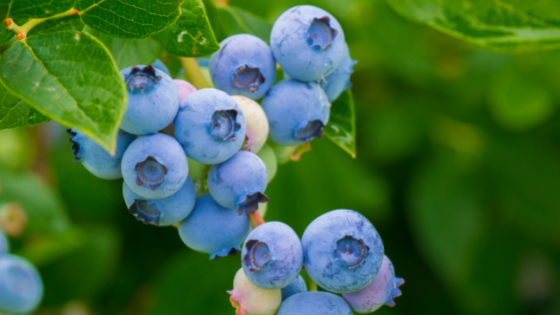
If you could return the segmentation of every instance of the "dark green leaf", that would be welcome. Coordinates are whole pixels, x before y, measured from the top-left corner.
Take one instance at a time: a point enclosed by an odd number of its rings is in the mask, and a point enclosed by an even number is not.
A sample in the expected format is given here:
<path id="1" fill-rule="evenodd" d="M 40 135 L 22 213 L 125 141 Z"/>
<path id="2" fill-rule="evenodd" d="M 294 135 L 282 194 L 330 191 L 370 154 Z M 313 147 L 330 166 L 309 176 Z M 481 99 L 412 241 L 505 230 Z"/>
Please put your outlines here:
<path id="1" fill-rule="evenodd" d="M 215 37 L 207 17 L 204 5 L 201 0 L 186 0 L 181 7 L 182 14 L 175 24 L 162 32 L 156 35 L 156 39 L 164 46 L 166 50 L 172 54 L 179 56 L 190 57 L 204 56 L 209 55 L 218 50 L 220 47 Z"/>
<path id="2" fill-rule="evenodd" d="M 45 18 L 70 10 L 75 1 L 76 0 L 9 0 L 1 0 L 2 4 L 0 4 L 0 14 L 5 7 L 4 4 L 10 2 L 6 11 L 6 15 L 2 16 L 1 21 L 4 17 L 15 18 Z"/>
<path id="3" fill-rule="evenodd" d="M 5 51 L 0 60 L 0 79 L 8 90 L 47 116 L 68 127 L 75 128 L 97 142 L 110 152 L 114 149 L 118 129 L 126 107 L 126 89 L 118 69 L 105 47 L 96 39 L 89 34 L 72 31 L 60 31 L 56 32 L 40 34 L 18 42 Z"/>
<path id="4" fill-rule="evenodd" d="M 23 101 L 10 93 L 0 84 L 0 130 L 10 128 L 25 127 L 40 124 L 49 121 L 49 118 L 41 114 Z"/>
<path id="5" fill-rule="evenodd" d="M 354 100 L 350 89 L 348 89 L 340 95 L 332 104 L 329 121 L 324 130 L 325 135 L 345 151 L 353 157 L 356 157 L 356 134 Z"/>
<path id="6" fill-rule="evenodd" d="M 83 31 L 85 26 L 81 21 L 80 17 L 76 15 L 72 15 L 67 17 L 63 18 L 48 20 L 38 25 L 31 30 L 27 35 L 28 37 L 42 33 L 60 31 L 64 30 Z"/>
<path id="7" fill-rule="evenodd" d="M 78 0 L 76 6 L 79 11 L 83 22 L 88 26 L 92 28 L 115 37 L 124 38 L 144 38 L 159 32 L 171 25 L 180 17 L 180 1 L 176 0 Z"/>
<path id="8" fill-rule="evenodd" d="M 17 255 L 25 258 L 32 262 L 36 267 L 40 268 L 53 262 L 71 253 L 87 244 L 87 234 L 82 230 L 77 228 L 73 228 L 59 234 L 45 235 L 34 237 L 26 246 L 16 253 Z"/>
<path id="9" fill-rule="evenodd" d="M 69 221 L 64 207 L 56 194 L 46 185 L 29 173 L 23 172 L 12 172 L 4 169 L 0 169 L 0 183 L 1 187 L 0 202 L 4 206 L 14 203 L 24 211 L 28 220 L 25 233 L 30 234 L 58 233 L 66 231 L 69 226 Z"/>
<path id="10" fill-rule="evenodd" d="M 411 19 L 430 26 L 449 34 L 466 40 L 489 49 L 504 52 L 518 52 L 551 49 L 560 47 L 560 2 L 553 0 L 538 1 L 500 0 L 491 1 L 483 0 L 458 0 L 450 1 L 428 0 L 386 0 L 399 13 Z"/>
<path id="11" fill-rule="evenodd" d="M 219 22 L 225 35 L 229 36 L 237 34 L 250 34 L 258 37 L 268 43 L 270 39 L 270 35 L 273 25 L 248 12 L 234 6 L 225 5 L 221 5 L 217 7 L 218 12 Z"/>
<path id="12" fill-rule="evenodd" d="M 16 34 L 12 31 L 7 29 L 4 25 L 0 25 L 0 45 L 2 45 L 9 42 L 11 39 L 15 38 Z"/>
<path id="13" fill-rule="evenodd" d="M 121 69 L 135 65 L 147 65 L 153 63 L 157 57 L 161 54 L 162 48 L 160 44 L 153 38 L 133 39 L 127 39 L 115 38 L 92 29 L 88 29 L 88 32 L 99 39 L 107 48 L 111 53 L 119 69 Z"/>

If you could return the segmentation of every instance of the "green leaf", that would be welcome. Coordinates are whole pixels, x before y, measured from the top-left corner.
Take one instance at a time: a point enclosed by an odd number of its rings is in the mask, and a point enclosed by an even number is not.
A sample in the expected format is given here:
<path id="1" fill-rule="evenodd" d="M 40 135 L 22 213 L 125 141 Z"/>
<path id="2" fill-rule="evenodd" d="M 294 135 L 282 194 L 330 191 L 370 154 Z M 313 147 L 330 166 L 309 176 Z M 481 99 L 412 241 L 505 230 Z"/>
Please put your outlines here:
<path id="1" fill-rule="evenodd" d="M 332 104 L 329 121 L 327 125 L 324 129 L 324 134 L 336 144 L 353 157 L 356 157 L 356 133 L 354 100 L 350 89 L 348 89 L 340 95 Z"/>
<path id="2" fill-rule="evenodd" d="M 40 124 L 49 121 L 50 119 L 40 113 L 23 101 L 10 93 L 0 84 L 0 130 L 10 128 L 25 127 Z"/>
<path id="3" fill-rule="evenodd" d="M 77 129 L 101 145 L 108 151 L 113 151 L 119 126 L 125 110 L 127 92 L 120 73 L 106 48 L 96 39 L 89 34 L 72 31 L 61 31 L 36 35 L 16 43 L 4 52 L 0 61 L 0 80 L 9 91 L 34 107 L 43 114 L 68 127 Z"/>
<path id="4" fill-rule="evenodd" d="M 43 33 L 59 31 L 65 30 L 82 31 L 84 30 L 85 26 L 81 21 L 80 17 L 76 15 L 72 15 L 67 17 L 49 20 L 47 20 L 31 29 L 27 35 L 27 37 Z"/>
<path id="5" fill-rule="evenodd" d="M 46 185 L 31 174 L 26 172 L 14 172 L 3 169 L 0 169 L 0 184 L 1 188 L 0 199 L 0 208 L 9 204 L 14 203 L 24 211 L 28 220 L 25 233 L 31 235 L 48 233 L 60 233 L 66 231 L 69 227 L 69 220 L 66 214 L 65 209 L 58 196 Z"/>
<path id="6" fill-rule="evenodd" d="M 162 31 L 174 23 L 180 17 L 180 1 L 176 0 L 78 0 L 76 6 L 84 23 L 88 26 L 92 28 L 112 36 L 122 38 L 145 38 Z"/>
<path id="7" fill-rule="evenodd" d="M 180 18 L 172 26 L 155 36 L 158 41 L 162 44 L 169 53 L 179 56 L 188 57 L 207 56 L 220 49 L 220 47 L 211 28 L 202 0 L 186 0 L 183 4 L 181 8 L 182 13 Z"/>
<path id="8" fill-rule="evenodd" d="M 45 18 L 70 10 L 75 1 L 76 0 L 8 0 L 0 0 L 3 4 L 0 4 L 0 14 L 4 8 L 5 10 L 5 15 L 2 15 L 1 21 L 6 17 L 13 18 Z M 7 9 L 5 9 L 5 4 L 9 2 Z"/>
<path id="9" fill-rule="evenodd" d="M 220 5 L 217 7 L 218 13 L 218 18 L 222 29 L 226 36 L 229 36 L 237 34 L 251 34 L 259 38 L 268 43 L 270 39 L 270 34 L 272 30 L 272 24 L 252 14 L 237 7 L 228 5 Z"/>
<path id="10" fill-rule="evenodd" d="M 7 29 L 5 26 L 1 25 L 0 26 L 0 45 L 7 43 L 14 38 L 15 38 L 16 34 L 12 31 Z"/>
<path id="11" fill-rule="evenodd" d="M 154 38 L 132 39 L 127 39 L 115 38 L 92 29 L 88 29 L 88 32 L 100 40 L 107 48 L 111 53 L 119 69 L 121 69 L 135 65 L 148 65 L 154 62 L 161 53 L 162 51 L 162 47 Z"/>
<path id="12" fill-rule="evenodd" d="M 560 47 L 560 2 L 553 0 L 535 1 L 505 0 L 458 0 L 450 1 L 428 0 L 386 0 L 395 10 L 404 16 L 449 34 L 489 49 L 502 52 L 518 52 L 551 49 Z"/>

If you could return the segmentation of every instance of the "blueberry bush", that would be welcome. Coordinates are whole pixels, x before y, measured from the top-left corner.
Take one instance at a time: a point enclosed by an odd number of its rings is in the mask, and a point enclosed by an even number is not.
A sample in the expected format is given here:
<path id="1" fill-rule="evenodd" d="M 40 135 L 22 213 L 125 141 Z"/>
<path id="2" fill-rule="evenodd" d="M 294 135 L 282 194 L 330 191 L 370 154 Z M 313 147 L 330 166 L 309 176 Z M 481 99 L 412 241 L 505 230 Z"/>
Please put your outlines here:
<path id="1" fill-rule="evenodd" d="M 557 111 L 560 65 L 560 5 L 554 1 L 318 0 L 118 0 L 0 0 L 0 293 L 0 314 L 279 314 L 418 314 L 555 314 L 560 312 L 559 198 L 560 153 L 556 148 L 560 134 Z"/>

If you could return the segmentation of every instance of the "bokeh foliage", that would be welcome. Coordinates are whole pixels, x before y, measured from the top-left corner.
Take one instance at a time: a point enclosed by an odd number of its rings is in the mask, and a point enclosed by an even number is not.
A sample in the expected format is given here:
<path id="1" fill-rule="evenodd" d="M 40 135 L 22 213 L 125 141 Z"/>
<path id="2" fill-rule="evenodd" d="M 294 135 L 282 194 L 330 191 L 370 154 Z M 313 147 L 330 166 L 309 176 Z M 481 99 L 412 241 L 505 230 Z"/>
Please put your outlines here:
<path id="1" fill-rule="evenodd" d="M 236 32 L 262 33 L 260 17 L 270 23 L 286 9 L 301 3 L 315 4 L 335 14 L 343 26 L 353 59 L 358 60 L 352 80 L 357 122 L 357 156 L 355 160 L 327 139 L 313 141 L 311 152 L 305 153 L 299 161 L 281 165 L 267 192 L 271 199 L 265 219 L 282 221 L 293 227 L 300 236 L 312 219 L 329 210 L 348 207 L 366 215 L 378 229 L 399 276 L 407 279 L 395 308 L 381 308 L 377 314 L 560 314 L 560 172 L 560 118 L 556 110 L 560 101 L 560 50 L 509 55 L 492 51 L 441 32 L 402 17 L 383 0 L 281 0 L 262 1 L 232 0 L 230 8 L 216 7 L 209 1 L 204 3 L 218 41 Z M 127 213 L 122 197 L 120 180 L 108 182 L 93 177 L 79 164 L 72 163 L 71 148 L 62 130 L 53 123 L 33 128 L 0 131 L 0 210 L 15 200 L 28 213 L 28 230 L 11 242 L 16 251 L 38 264 L 48 291 L 39 314 L 59 314 L 63 311 L 80 310 L 95 314 L 234 314 L 225 291 L 231 289 L 233 277 L 240 264 L 238 256 L 208 262 L 208 257 L 185 248 L 175 229 L 144 226 Z M 32 197 L 16 190 L 15 184 L 33 181 L 25 188 L 34 192 Z M 180 65 L 173 57 L 163 57 L 176 74 Z M 32 211 L 47 211 L 53 218 L 49 223 Z M 46 232 L 43 225 L 54 222 L 59 228 Z M 45 198 L 35 209 L 32 198 Z M 403 1 L 387 1 L 394 5 Z"/>

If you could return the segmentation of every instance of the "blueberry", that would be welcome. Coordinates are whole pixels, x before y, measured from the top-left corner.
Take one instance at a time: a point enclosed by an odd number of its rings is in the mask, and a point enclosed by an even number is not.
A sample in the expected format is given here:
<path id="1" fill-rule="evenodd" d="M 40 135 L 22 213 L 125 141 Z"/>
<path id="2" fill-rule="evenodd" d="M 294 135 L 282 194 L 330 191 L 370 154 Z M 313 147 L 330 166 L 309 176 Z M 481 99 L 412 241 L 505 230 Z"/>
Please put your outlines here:
<path id="1" fill-rule="evenodd" d="M 227 38 L 220 43 L 221 49 L 212 55 L 209 65 L 210 73 L 215 87 L 231 95 L 241 95 L 253 99 L 259 99 L 265 94 L 275 81 L 276 73 L 276 63 L 269 47 L 264 41 L 252 35 L 244 34 L 239 34 Z"/>
<path id="2" fill-rule="evenodd" d="M 344 47 L 344 52 L 342 60 L 338 67 L 332 73 L 322 80 L 320 80 L 320 85 L 324 90 L 330 103 L 336 100 L 342 92 L 351 86 L 350 81 L 351 74 L 353 73 L 353 67 L 357 62 L 351 59 L 349 54 L 349 50 L 347 45 L 345 42 Z"/>
<path id="3" fill-rule="evenodd" d="M 123 185 L 123 193 L 125 201 L 130 213 L 136 217 L 139 221 L 143 221 L 146 224 L 153 224 L 157 226 L 167 226 L 172 225 L 181 221 L 187 217 L 191 213 L 194 208 L 196 197 L 195 188 L 190 177 L 188 177 L 182 187 L 175 193 L 168 197 L 160 199 L 147 199 L 134 193 L 125 182 Z"/>
<path id="4" fill-rule="evenodd" d="M 317 7 L 306 5 L 291 8 L 282 14 L 276 21 L 273 27 L 270 38 L 273 55 L 285 73 L 291 77 L 303 81 L 317 81 L 324 78 L 335 70 L 342 60 L 345 40 L 343 31 L 339 23 L 331 14 Z"/>
<path id="5" fill-rule="evenodd" d="M 270 139 L 275 142 L 281 145 L 295 145 L 309 142 L 312 138 L 318 138 L 323 136 L 323 128 L 328 123 L 330 111 L 330 106 L 326 94 L 317 83 L 309 82 L 302 82 L 294 80 L 284 80 L 275 85 L 267 94 L 263 100 L 262 105 L 270 124 Z"/>
<path id="6" fill-rule="evenodd" d="M 256 102 L 246 97 L 234 95 L 232 97 L 240 107 L 244 115 L 246 126 L 246 138 L 245 149 L 252 152 L 257 153 L 259 152 L 266 142 L 269 134 L 269 123 L 262 107 Z"/>
<path id="7" fill-rule="evenodd" d="M 352 311 L 346 302 L 340 297 L 332 293 L 312 291 L 313 292 L 305 292 L 294 295 L 283 301 L 277 315 L 352 315 Z"/>
<path id="8" fill-rule="evenodd" d="M 282 295 L 282 299 L 283 301 L 289 297 L 296 294 L 304 292 L 307 292 L 307 287 L 305 282 L 301 276 L 302 275 L 298 275 L 289 285 L 282 289 L 281 288 Z"/>
<path id="9" fill-rule="evenodd" d="M 257 154 L 261 159 L 265 165 L 267 170 L 268 178 L 268 182 L 269 182 L 273 179 L 277 172 L 278 167 L 278 163 L 276 155 L 273 150 L 270 146 L 265 144 L 262 148 Z"/>
<path id="10" fill-rule="evenodd" d="M 174 79 L 176 80 L 173 80 L 178 90 L 179 94 L 179 98 L 180 102 L 189 95 L 193 93 L 198 90 L 193 86 L 193 85 L 186 81 L 178 79 Z"/>
<path id="11" fill-rule="evenodd" d="M 22 258 L 12 255 L 7 254 L 5 255 L 0 255 L 0 313 L 4 312 L 18 314 L 26 314 L 32 312 L 39 304 L 42 298 L 43 292 L 43 284 L 39 274 L 35 267 Z"/>
<path id="12" fill-rule="evenodd" d="M 242 111 L 235 101 L 227 94 L 218 90 L 209 88 L 196 91 L 182 101 L 179 112 L 175 120 L 174 129 L 176 138 L 183 147 L 188 156 L 192 159 L 203 164 L 217 164 L 225 161 L 235 154 L 241 147 L 245 138 L 245 120 Z"/>
<path id="13" fill-rule="evenodd" d="M 84 167 L 97 177 L 105 179 L 117 179 L 122 177 L 121 166 L 121 162 L 125 151 L 133 140 L 138 137 L 121 130 L 118 131 L 116 150 L 114 155 L 112 155 L 94 141 L 74 129 L 66 129 L 71 136 L 70 141 L 72 144 L 72 149 L 74 156 L 74 162 L 81 162 Z"/>
<path id="14" fill-rule="evenodd" d="M 226 208 L 237 209 L 240 215 L 244 210 L 251 214 L 258 209 L 258 202 L 263 203 L 268 201 L 268 197 L 264 194 L 268 180 L 266 166 L 258 156 L 253 153 L 246 151 L 240 151 L 228 160 L 222 163 L 211 166 L 208 176 L 208 188 L 211 195 L 217 203 Z"/>
<path id="15" fill-rule="evenodd" d="M 168 75 L 161 71 L 151 66 L 134 66 L 120 70 L 126 83 L 128 92 L 128 97 L 127 108 L 121 124 L 121 129 L 133 134 L 150 134 L 162 129 L 169 125 L 175 117 L 179 108 L 179 93 L 176 86 Z"/>
<path id="16" fill-rule="evenodd" d="M 251 282 L 259 287 L 266 289 L 281 289 L 289 285 L 298 275 L 301 270 L 303 263 L 303 253 L 301 243 L 299 238 L 293 230 L 286 224 L 279 222 L 267 222 L 255 228 L 246 238 L 242 250 L 242 261 L 243 269 Z"/>
<path id="17" fill-rule="evenodd" d="M 169 76 L 171 76 L 169 71 L 167 67 L 160 59 L 156 59 L 151 65 L 156 69 L 157 69 L 163 72 Z"/>
<path id="18" fill-rule="evenodd" d="M 184 220 L 179 223 L 179 233 L 182 240 L 187 246 L 197 251 L 210 254 L 211 259 L 236 254 L 240 249 L 240 245 L 249 233 L 250 229 L 250 223 L 247 215 L 238 215 L 237 210 L 224 208 L 215 202 L 208 193 L 197 198 L 195 207 L 191 214 Z"/>
<path id="19" fill-rule="evenodd" d="M 360 290 L 373 281 L 379 270 L 383 259 L 383 245 L 380 237 L 373 225 L 362 215 L 352 210 L 335 210 L 317 217 L 306 229 L 302 238 L 302 242 L 304 253 L 304 261 L 305 269 L 310 277 L 320 286 L 329 291 L 337 293 L 348 293 Z"/>
<path id="20" fill-rule="evenodd" d="M 370 313 L 375 311 L 385 304 L 391 306 L 395 305 L 393 298 L 400 296 L 402 294 L 398 287 L 404 283 L 404 279 L 395 277 L 394 269 L 392 263 L 385 255 L 380 269 L 374 280 L 366 287 L 356 292 L 343 294 L 343 297 L 354 311 L 363 314 Z"/>
<path id="21" fill-rule="evenodd" d="M 122 161 L 122 172 L 125 182 L 132 191 L 141 196 L 148 199 L 157 199 L 169 197 L 176 192 L 182 187 L 188 176 L 188 166 L 187 159 L 183 150 L 179 143 L 173 137 L 163 134 L 151 134 L 153 135 L 143 136 L 133 141 L 125 152 Z"/>
<path id="22" fill-rule="evenodd" d="M 9 243 L 7 237 L 3 234 L 1 230 L 0 231 L 0 255 L 8 253 L 10 248 L 9 245 Z"/>
<path id="23" fill-rule="evenodd" d="M 275 315 L 281 303 L 281 299 L 282 295 L 280 290 L 269 290 L 260 288 L 251 283 L 244 273 L 243 269 L 239 269 L 234 278 L 234 289 L 227 292 L 231 295 L 230 300 L 232 306 L 236 308 L 236 315 Z"/>

